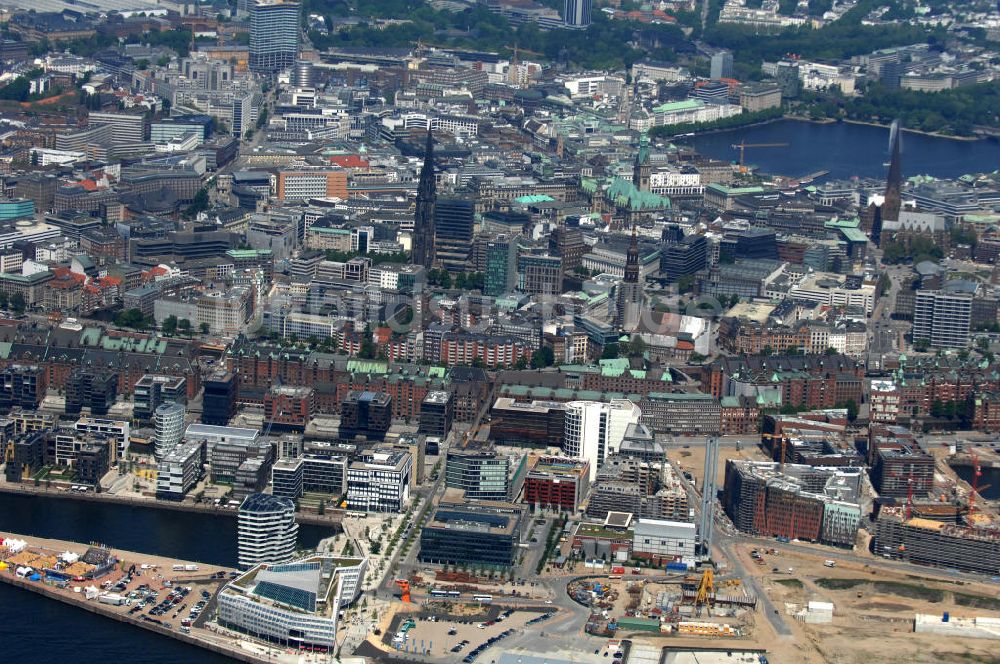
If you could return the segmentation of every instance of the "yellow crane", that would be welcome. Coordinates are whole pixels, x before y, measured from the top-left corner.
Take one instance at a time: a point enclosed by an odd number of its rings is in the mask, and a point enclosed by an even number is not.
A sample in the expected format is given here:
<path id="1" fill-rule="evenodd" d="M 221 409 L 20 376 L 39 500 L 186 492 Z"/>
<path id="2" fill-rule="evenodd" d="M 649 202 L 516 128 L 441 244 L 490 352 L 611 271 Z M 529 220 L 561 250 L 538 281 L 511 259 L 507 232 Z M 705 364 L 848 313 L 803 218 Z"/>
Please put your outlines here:
<path id="1" fill-rule="evenodd" d="M 745 148 L 784 148 L 789 147 L 788 143 L 748 143 L 742 141 L 738 144 L 732 144 L 731 148 L 735 150 L 739 150 L 739 164 L 741 168 L 744 166 L 745 158 Z"/>
<path id="2" fill-rule="evenodd" d="M 700 616 L 700 610 L 702 606 L 709 606 L 714 600 L 715 593 L 714 574 L 712 568 L 706 567 L 703 572 L 702 577 L 700 581 L 695 600 L 695 606 Z"/>

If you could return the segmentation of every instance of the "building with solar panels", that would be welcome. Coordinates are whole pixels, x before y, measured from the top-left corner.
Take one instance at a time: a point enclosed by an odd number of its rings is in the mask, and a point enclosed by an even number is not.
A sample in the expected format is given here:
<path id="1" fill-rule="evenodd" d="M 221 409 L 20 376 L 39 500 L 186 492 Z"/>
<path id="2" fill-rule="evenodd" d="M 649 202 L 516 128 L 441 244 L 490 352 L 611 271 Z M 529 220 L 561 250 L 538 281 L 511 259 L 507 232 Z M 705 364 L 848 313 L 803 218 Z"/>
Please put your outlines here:
<path id="1" fill-rule="evenodd" d="M 332 649 L 334 645 L 339 611 L 354 602 L 361 593 L 367 562 L 364 558 L 339 558 L 327 555 L 316 555 L 277 565 L 257 565 L 225 586 L 218 596 L 218 621 L 220 625 L 261 640 L 296 649 L 307 647 L 314 650 Z"/>

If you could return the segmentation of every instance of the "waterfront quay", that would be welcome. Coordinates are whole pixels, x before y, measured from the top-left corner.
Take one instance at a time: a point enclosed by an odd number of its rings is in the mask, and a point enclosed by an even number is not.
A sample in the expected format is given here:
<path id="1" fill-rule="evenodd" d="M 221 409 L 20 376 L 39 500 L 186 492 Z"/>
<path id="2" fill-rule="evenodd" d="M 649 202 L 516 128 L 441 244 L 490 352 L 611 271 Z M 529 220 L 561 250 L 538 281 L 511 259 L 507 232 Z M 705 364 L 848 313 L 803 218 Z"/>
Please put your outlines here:
<path id="1" fill-rule="evenodd" d="M 210 514 L 237 518 L 239 508 L 208 503 L 199 503 L 188 500 L 180 501 L 159 500 L 154 497 L 141 496 L 137 494 L 122 495 L 103 492 L 99 493 L 91 491 L 83 493 L 71 491 L 70 485 L 56 484 L 49 486 L 44 485 L 36 486 L 27 483 L 7 482 L 0 475 L 0 493 L 57 498 L 82 501 L 114 503 L 124 505 L 184 512 Z M 343 519 L 343 509 L 332 509 L 323 514 L 304 512 L 296 512 L 296 522 L 304 525 L 327 526 L 339 529 Z"/>
<path id="2" fill-rule="evenodd" d="M 90 545 L 0 532 L 0 582 L 121 622 L 126 623 L 245 662 L 267 662 L 265 651 L 230 635 L 216 632 L 208 619 L 214 608 L 216 596 L 235 570 L 226 567 L 113 549 L 97 544 Z M 286 659 L 272 652 L 271 661 Z M 297 661 L 296 657 L 288 652 L 287 661 Z"/>

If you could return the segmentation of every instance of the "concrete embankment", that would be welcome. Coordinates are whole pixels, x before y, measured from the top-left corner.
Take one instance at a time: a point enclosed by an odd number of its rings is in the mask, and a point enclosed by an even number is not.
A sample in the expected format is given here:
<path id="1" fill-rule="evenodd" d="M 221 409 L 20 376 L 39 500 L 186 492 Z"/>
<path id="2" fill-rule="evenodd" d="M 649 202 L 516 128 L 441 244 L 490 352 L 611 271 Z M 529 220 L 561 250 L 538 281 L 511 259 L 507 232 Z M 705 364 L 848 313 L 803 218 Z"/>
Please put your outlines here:
<path id="1" fill-rule="evenodd" d="M 235 518 L 239 514 L 236 509 L 203 503 L 177 502 L 104 493 L 87 492 L 83 493 L 41 486 L 37 487 L 30 484 L 19 484 L 0 481 L 0 492 L 9 494 L 94 502 L 105 502 L 123 505 L 175 511 L 217 515 Z M 296 513 L 296 521 L 301 524 L 339 528 L 343 518 L 343 510 L 331 510 L 323 515 L 301 512 Z"/>

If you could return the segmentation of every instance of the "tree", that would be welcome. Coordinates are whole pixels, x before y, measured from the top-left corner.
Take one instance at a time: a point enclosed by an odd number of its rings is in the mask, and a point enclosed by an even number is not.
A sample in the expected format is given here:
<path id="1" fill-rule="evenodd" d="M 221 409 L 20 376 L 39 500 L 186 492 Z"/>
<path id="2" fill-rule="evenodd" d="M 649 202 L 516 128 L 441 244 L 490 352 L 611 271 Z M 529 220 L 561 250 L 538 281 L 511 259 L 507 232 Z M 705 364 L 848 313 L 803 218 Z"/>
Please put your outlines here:
<path id="1" fill-rule="evenodd" d="M 5 309 L 9 306 L 9 298 L 6 292 L 0 292 L 0 308 Z"/>
<path id="2" fill-rule="evenodd" d="M 184 215 L 189 218 L 193 218 L 199 213 L 208 209 L 209 203 L 208 189 L 202 186 L 195 195 L 189 207 L 185 210 Z"/>
<path id="3" fill-rule="evenodd" d="M 848 399 L 844 405 L 847 411 L 847 415 L 848 421 L 853 423 L 857 418 L 859 412 L 859 408 L 857 402 L 852 399 Z"/>
<path id="4" fill-rule="evenodd" d="M 532 353 L 531 362 L 531 367 L 537 369 L 551 366 L 555 363 L 555 358 L 553 349 L 547 346 L 543 346 Z"/>
<path id="5" fill-rule="evenodd" d="M 207 322 L 203 322 L 199 325 L 199 329 L 201 333 L 201 334 L 205 335 L 209 334 L 210 330 L 210 326 Z"/>
<path id="6" fill-rule="evenodd" d="M 929 341 L 926 339 L 915 339 L 913 343 L 914 350 L 918 352 L 927 352 L 929 348 Z"/>
<path id="7" fill-rule="evenodd" d="M 467 286 L 466 281 L 466 277 L 465 273 L 459 273 L 456 277 L 454 281 L 454 288 L 461 290 L 465 290 Z"/>
<path id="8" fill-rule="evenodd" d="M 832 347 L 828 347 L 823 353 L 827 356 L 834 356 L 838 354 L 838 350 L 836 348 Z"/>
<path id="9" fill-rule="evenodd" d="M 705 361 L 707 358 L 706 356 L 700 353 L 696 352 L 692 352 L 689 357 L 689 362 L 692 364 L 699 364 Z"/>
<path id="10" fill-rule="evenodd" d="M 619 345 L 616 343 L 611 343 L 603 346 L 602 352 L 601 359 L 617 359 L 619 356 Z"/>
<path id="11" fill-rule="evenodd" d="M 177 332 L 178 318 L 174 315 L 169 315 L 164 321 L 162 325 L 162 330 L 164 334 L 173 336 Z"/>
<path id="12" fill-rule="evenodd" d="M 452 286 L 452 279 L 450 274 L 446 271 L 442 271 L 440 277 L 440 284 L 442 288 L 446 289 L 450 289 Z"/>
<path id="13" fill-rule="evenodd" d="M 27 304 L 25 299 L 23 295 L 18 292 L 13 295 L 10 299 L 10 305 L 16 313 L 21 314 L 26 310 Z"/>
<path id="14" fill-rule="evenodd" d="M 179 320 L 177 326 L 180 331 L 185 334 L 189 334 L 192 327 L 191 321 L 185 318 Z"/>
<path id="15" fill-rule="evenodd" d="M 370 548 L 370 553 L 374 555 L 380 554 L 382 549 L 382 545 L 381 541 L 376 541 L 371 543 Z"/>
<path id="16" fill-rule="evenodd" d="M 134 329 L 142 329 L 145 327 L 146 319 L 141 310 L 135 308 L 127 310 L 121 311 L 115 314 L 114 319 L 114 323 L 120 327 L 130 327 Z"/>

